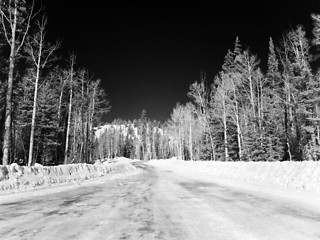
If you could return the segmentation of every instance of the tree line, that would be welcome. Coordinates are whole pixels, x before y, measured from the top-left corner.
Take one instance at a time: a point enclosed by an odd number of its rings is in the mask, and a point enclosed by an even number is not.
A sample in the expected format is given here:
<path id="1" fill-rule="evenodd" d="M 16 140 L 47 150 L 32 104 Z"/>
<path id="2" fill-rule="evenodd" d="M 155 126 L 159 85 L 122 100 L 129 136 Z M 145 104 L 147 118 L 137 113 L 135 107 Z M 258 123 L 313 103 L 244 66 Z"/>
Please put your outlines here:
<path id="1" fill-rule="evenodd" d="M 174 109 L 168 124 L 173 130 L 175 142 L 175 155 L 183 159 L 199 160 L 246 161 L 318 160 L 320 156 L 320 72 L 317 64 L 320 42 L 320 15 L 312 15 L 314 26 L 312 39 L 307 37 L 305 29 L 301 25 L 285 33 L 276 46 L 270 37 L 267 70 L 263 72 L 260 66 L 260 60 L 247 49 L 243 49 L 238 38 L 236 39 L 233 50 L 228 50 L 221 71 L 217 74 L 212 83 L 208 83 L 205 76 L 191 85 L 188 95 L 193 101 L 184 105 L 177 105 Z"/>
<path id="2" fill-rule="evenodd" d="M 284 34 L 278 43 L 274 45 L 273 38 L 269 39 L 269 50 L 266 70 L 262 70 L 259 58 L 248 49 L 242 47 L 239 38 L 236 38 L 233 49 L 227 51 L 221 70 L 210 83 L 203 73 L 200 80 L 191 84 L 188 95 L 192 101 L 185 104 L 177 104 L 174 108 L 166 124 L 156 125 L 162 131 L 154 138 L 154 126 L 151 120 L 145 121 L 140 119 L 126 125 L 128 134 L 123 134 L 121 128 L 109 130 L 98 142 L 100 151 L 104 157 L 124 156 L 143 159 L 176 157 L 187 160 L 254 161 L 288 161 L 316 160 L 320 159 L 320 72 L 317 66 L 319 57 L 320 35 L 320 15 L 313 14 L 313 38 L 308 38 L 304 27 L 300 25 Z M 132 135 L 131 125 L 138 129 L 138 133 Z M 118 150 L 112 150 L 112 146 Z"/>
<path id="3" fill-rule="evenodd" d="M 59 57 L 58 53 L 61 45 L 59 41 L 52 43 L 47 40 L 47 18 L 42 7 L 36 9 L 34 0 L 28 4 L 25 0 L 5 0 L 0 2 L 0 34 L 1 62 L 0 69 L 1 73 L 0 86 L 0 147 L 0 155 L 3 166 L 15 162 L 31 165 L 37 162 L 48 165 L 53 164 L 87 162 L 93 162 L 94 138 L 93 128 L 98 124 L 103 113 L 109 112 L 109 105 L 104 92 L 100 85 L 100 80 L 94 79 L 86 69 L 77 69 L 76 64 L 76 57 L 73 53 L 66 58 Z"/>
<path id="4" fill-rule="evenodd" d="M 177 104 L 165 124 L 148 119 L 144 110 L 138 120 L 130 121 L 115 120 L 97 138 L 94 133 L 102 115 L 109 111 L 109 105 L 99 80 L 94 79 L 86 69 L 77 69 L 76 64 L 76 55 L 72 54 L 64 59 L 58 56 L 61 42 L 48 42 L 46 35 L 47 29 L 47 18 L 42 8 L 36 9 L 34 0 L 27 4 L 25 0 L 0 0 L 0 46 L 1 50 L 0 69 L 1 80 L 0 91 L 0 155 L 3 166 L 15 162 L 32 165 L 36 162 L 47 164 L 91 162 L 98 158 L 111 158 L 122 156 L 147 160 L 151 159 L 175 157 L 188 160 L 253 161 L 318 160 L 320 156 L 320 108 L 319 104 L 320 72 L 317 66 L 320 42 L 320 15 L 312 14 L 314 26 L 312 39 L 308 37 L 303 26 L 299 26 L 285 33 L 276 45 L 270 37 L 268 58 L 266 70 L 262 70 L 259 58 L 241 45 L 240 41 L 237 37 L 233 48 L 227 51 L 221 70 L 210 83 L 203 73 L 199 80 L 190 85 L 188 95 L 192 101 L 185 104 Z"/>
<path id="5" fill-rule="evenodd" d="M 162 124 L 157 121 L 149 119 L 145 110 L 143 110 L 139 119 L 136 119 L 132 121 L 126 121 L 119 119 L 114 120 L 112 123 L 105 125 L 96 131 L 95 154 L 96 159 L 114 158 L 123 156 L 128 158 L 146 160 L 164 158 L 168 158 L 172 156 L 172 152 L 169 147 L 169 140 L 168 135 L 163 132 Z"/>

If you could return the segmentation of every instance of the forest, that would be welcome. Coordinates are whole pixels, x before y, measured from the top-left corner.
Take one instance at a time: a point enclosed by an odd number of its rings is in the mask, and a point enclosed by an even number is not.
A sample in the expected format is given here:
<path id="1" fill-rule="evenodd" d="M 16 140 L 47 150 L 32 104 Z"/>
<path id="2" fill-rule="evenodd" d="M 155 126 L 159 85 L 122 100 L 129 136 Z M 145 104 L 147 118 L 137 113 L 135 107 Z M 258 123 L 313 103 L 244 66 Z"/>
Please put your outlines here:
<path id="1" fill-rule="evenodd" d="M 320 35 L 320 15 L 312 14 L 313 24 L 312 38 L 308 38 L 304 26 L 299 26 L 284 33 L 279 42 L 274 45 L 273 38 L 269 39 L 269 50 L 266 70 L 262 71 L 261 60 L 248 49 L 243 49 L 237 36 L 233 48 L 227 51 L 221 70 L 212 81 L 207 80 L 204 73 L 198 81 L 190 85 L 188 95 L 191 101 L 185 104 L 177 104 L 174 108 L 170 118 L 162 125 L 146 118 L 146 114 L 143 110 L 140 119 L 127 122 L 119 120 L 112 123 L 98 139 L 98 158 L 122 156 L 141 159 L 164 158 L 175 157 L 186 160 L 253 161 L 291 161 L 318 160 L 320 156 L 320 73 L 317 63 L 319 57 Z"/>
<path id="2" fill-rule="evenodd" d="M 1 76 L 0 85 L 0 147 L 1 145 L 0 155 L 3 166 L 15 162 L 24 165 L 33 166 L 36 162 L 46 165 L 92 162 L 94 141 L 93 128 L 98 124 L 103 113 L 109 112 L 109 105 L 104 92 L 100 85 L 100 80 L 94 79 L 87 69 L 77 69 L 76 54 L 71 53 L 66 57 L 59 56 L 60 41 L 52 42 L 47 41 L 47 29 L 48 21 L 42 6 L 37 7 L 34 0 L 29 4 L 24 0 L 8 0 L 0 2 L 0 15 L 1 63 L 0 72 Z"/>
<path id="3" fill-rule="evenodd" d="M 311 15 L 314 24 L 311 38 L 302 25 L 285 32 L 280 40 L 276 43 L 270 38 L 266 71 L 262 68 L 260 59 L 247 48 L 243 47 L 238 37 L 227 52 L 220 72 L 211 81 L 202 73 L 199 80 L 191 84 L 187 94 L 191 101 L 184 104 L 177 103 L 173 109 L 170 118 L 164 123 L 149 119 L 144 109 L 140 118 L 132 121 L 115 120 L 111 123 L 102 124 L 101 117 L 111 109 L 99 79 L 94 79 L 87 69 L 77 68 L 76 54 L 71 53 L 67 56 L 59 56 L 60 41 L 53 42 L 47 41 L 47 18 L 43 9 L 36 7 L 34 1 L 29 4 L 24 0 L 8 0 L 0 2 L 0 36 L 1 42 L 0 77 L 0 157 L 4 166 L 14 162 L 30 166 L 37 162 L 46 165 L 77 163 L 91 163 L 98 159 L 111 158 L 122 156 L 145 160 L 175 157 L 186 160 L 239 161 L 289 161 L 318 160 L 320 156 L 320 72 L 317 66 L 320 42 L 320 15 L 315 14 Z"/>

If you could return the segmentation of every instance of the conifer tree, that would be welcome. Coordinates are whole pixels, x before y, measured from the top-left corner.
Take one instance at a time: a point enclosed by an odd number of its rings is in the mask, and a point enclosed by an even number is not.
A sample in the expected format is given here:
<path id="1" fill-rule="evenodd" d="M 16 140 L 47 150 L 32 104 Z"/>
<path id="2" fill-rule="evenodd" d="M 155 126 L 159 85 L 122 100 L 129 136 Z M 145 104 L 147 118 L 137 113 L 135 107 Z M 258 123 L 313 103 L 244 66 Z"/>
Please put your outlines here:
<path id="1" fill-rule="evenodd" d="M 311 56 L 309 51 L 310 47 L 309 41 L 304 34 L 306 34 L 302 26 L 298 26 L 297 28 L 287 33 L 284 37 L 282 43 L 281 54 L 282 76 L 284 83 L 284 88 L 286 104 L 286 116 L 287 148 L 291 150 L 288 151 L 290 159 L 302 160 L 303 156 L 303 150 L 306 140 L 304 139 L 305 131 L 303 127 L 306 107 L 305 103 L 308 93 L 305 92 L 312 78 L 312 74 L 310 64 Z"/>
<path id="2" fill-rule="evenodd" d="M 312 14 L 311 17 L 313 21 L 314 28 L 313 29 L 313 34 L 314 38 L 313 38 L 312 42 L 315 46 L 319 46 L 320 44 L 320 14 Z"/>
<path id="3" fill-rule="evenodd" d="M 265 113 L 264 124 L 266 143 L 266 154 L 267 152 L 266 160 L 271 161 L 281 160 L 285 158 L 284 152 L 286 144 L 285 139 L 285 126 L 284 122 L 285 116 L 285 104 L 283 88 L 283 84 L 279 67 L 279 61 L 276 52 L 274 44 L 271 37 L 269 40 L 269 49 L 267 69 L 266 78 L 265 76 L 267 93 L 265 103 Z"/>
<path id="4" fill-rule="evenodd" d="M 217 84 L 217 88 L 213 97 L 211 99 L 213 100 L 209 103 L 212 105 L 211 109 L 213 109 L 213 113 L 212 113 L 217 120 L 222 123 L 221 125 L 223 129 L 220 133 L 223 132 L 223 142 L 221 145 L 223 149 L 223 157 L 224 161 L 228 161 L 229 159 L 228 140 L 228 127 L 230 120 L 229 121 L 230 115 L 230 102 L 229 98 L 231 89 L 228 81 L 226 81 L 224 77 L 223 72 L 221 72 L 220 76 L 216 76 L 215 83 Z M 216 127 L 217 130 L 220 127 Z"/>
<path id="5" fill-rule="evenodd" d="M 134 158 L 134 132 L 133 127 L 129 124 L 127 129 L 127 133 L 125 138 L 124 149 L 124 157 L 129 158 Z"/>

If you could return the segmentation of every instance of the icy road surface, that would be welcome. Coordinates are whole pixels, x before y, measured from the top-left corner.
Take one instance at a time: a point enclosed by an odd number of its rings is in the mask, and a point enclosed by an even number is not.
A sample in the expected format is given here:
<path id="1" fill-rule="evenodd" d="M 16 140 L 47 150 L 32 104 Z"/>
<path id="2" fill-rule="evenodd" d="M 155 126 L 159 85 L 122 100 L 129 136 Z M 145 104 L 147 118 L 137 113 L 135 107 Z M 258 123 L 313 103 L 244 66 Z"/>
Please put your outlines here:
<path id="1" fill-rule="evenodd" d="M 29 192 L 0 197 L 0 239 L 61 239 L 87 239 L 144 239 L 148 240 L 157 239 L 180 239 L 215 240 L 242 239 L 247 240 L 254 239 L 287 240 L 320 239 L 320 209 L 318 204 L 308 204 L 298 199 L 286 197 L 286 192 L 279 194 L 269 194 L 256 188 L 238 188 L 239 182 L 224 184 L 196 173 L 192 175 L 179 172 L 175 169 L 151 163 L 145 164 L 137 162 L 136 165 L 141 169 L 134 173 L 115 178 L 78 185 Z"/>

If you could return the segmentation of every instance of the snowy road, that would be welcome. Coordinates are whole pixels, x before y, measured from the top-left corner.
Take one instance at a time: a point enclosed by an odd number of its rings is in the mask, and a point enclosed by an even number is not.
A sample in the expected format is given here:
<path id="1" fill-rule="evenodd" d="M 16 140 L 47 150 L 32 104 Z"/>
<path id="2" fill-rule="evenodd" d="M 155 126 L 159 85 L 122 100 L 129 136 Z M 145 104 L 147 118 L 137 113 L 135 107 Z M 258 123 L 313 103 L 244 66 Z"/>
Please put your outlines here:
<path id="1" fill-rule="evenodd" d="M 219 239 L 223 240 L 232 239 L 258 239 L 287 240 L 320 239 L 320 213 L 319 206 L 306 205 L 290 199 L 272 196 L 256 191 L 243 190 L 218 183 L 213 180 L 204 179 L 195 175 L 190 177 L 177 173 L 172 169 L 159 168 L 155 165 L 136 163 L 141 170 L 133 174 L 107 180 L 102 182 L 98 181 L 88 184 L 57 188 L 50 190 L 42 190 L 6 197 L 0 196 L 0 239 L 66 239 L 70 240 L 77 239 L 166 239 L 178 239 L 185 240 L 189 239 L 210 240 Z"/>

